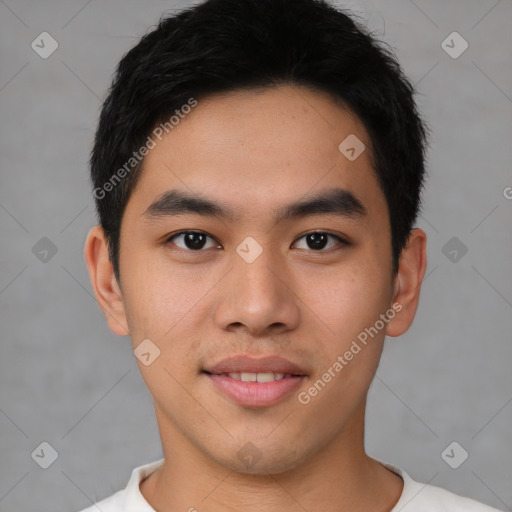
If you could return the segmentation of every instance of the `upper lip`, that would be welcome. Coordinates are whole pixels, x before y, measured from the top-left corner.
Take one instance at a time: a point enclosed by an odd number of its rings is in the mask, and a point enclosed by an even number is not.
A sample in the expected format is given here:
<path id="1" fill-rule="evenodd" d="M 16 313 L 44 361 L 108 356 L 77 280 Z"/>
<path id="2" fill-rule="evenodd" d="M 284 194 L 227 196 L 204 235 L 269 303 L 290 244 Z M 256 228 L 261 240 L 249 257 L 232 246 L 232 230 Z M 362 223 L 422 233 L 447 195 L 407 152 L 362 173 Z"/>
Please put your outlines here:
<path id="1" fill-rule="evenodd" d="M 284 358 L 277 356 L 269 356 L 257 358 L 246 355 L 235 355 L 222 360 L 210 366 L 204 368 L 204 371 L 214 374 L 219 374 L 240 372 L 255 373 L 263 373 L 268 372 L 298 375 L 306 375 L 306 372 L 298 365 Z"/>

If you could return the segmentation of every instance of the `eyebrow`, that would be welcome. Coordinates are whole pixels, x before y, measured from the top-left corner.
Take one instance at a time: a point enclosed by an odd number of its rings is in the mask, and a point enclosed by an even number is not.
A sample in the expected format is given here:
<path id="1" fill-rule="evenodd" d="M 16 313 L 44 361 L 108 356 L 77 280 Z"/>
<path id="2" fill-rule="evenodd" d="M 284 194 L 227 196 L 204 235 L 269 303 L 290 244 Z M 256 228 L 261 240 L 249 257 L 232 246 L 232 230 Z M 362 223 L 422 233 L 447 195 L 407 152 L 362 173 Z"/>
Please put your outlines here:
<path id="1" fill-rule="evenodd" d="M 362 202 L 351 192 L 342 188 L 334 188 L 321 192 L 315 196 L 297 201 L 279 208 L 274 213 L 274 219 L 276 223 L 285 220 L 317 215 L 334 215 L 351 218 L 361 218 L 367 215 L 367 211 Z M 206 197 L 196 194 L 192 195 L 186 192 L 174 189 L 163 193 L 141 214 L 148 219 L 159 219 L 177 215 L 192 214 L 204 216 L 224 218 L 235 222 L 239 217 L 232 208 L 226 205 L 212 201 Z"/>

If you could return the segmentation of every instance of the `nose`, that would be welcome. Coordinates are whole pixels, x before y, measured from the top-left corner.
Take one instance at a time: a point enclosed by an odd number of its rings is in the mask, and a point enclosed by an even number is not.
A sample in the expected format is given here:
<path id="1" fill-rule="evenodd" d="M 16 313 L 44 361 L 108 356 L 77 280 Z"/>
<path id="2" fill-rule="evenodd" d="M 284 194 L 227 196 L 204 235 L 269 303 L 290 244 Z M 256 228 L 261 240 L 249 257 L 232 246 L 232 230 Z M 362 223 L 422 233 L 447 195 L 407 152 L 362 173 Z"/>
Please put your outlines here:
<path id="1" fill-rule="evenodd" d="M 236 254 L 233 260 L 233 268 L 221 282 L 219 288 L 219 300 L 216 307 L 215 320 L 217 327 L 228 331 L 245 330 L 252 336 L 264 336 L 285 332 L 296 328 L 300 318 L 300 310 L 297 298 L 293 291 L 293 283 L 284 265 L 269 249 L 264 249 L 260 255 L 253 261 L 249 263 Z"/>

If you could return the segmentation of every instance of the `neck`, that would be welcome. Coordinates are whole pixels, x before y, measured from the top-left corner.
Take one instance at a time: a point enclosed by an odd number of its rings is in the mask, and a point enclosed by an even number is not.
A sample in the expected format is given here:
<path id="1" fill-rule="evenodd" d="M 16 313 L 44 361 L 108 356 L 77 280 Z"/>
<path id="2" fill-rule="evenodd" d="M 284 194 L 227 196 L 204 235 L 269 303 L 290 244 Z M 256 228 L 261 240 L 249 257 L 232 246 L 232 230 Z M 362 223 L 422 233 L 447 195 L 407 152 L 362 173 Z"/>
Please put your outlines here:
<path id="1" fill-rule="evenodd" d="M 334 510 L 346 512 L 358 509 L 370 512 L 389 512 L 397 502 L 402 492 L 403 482 L 400 477 L 366 455 L 364 448 L 364 421 L 365 403 L 356 412 L 333 441 L 315 452 L 313 456 L 292 469 L 277 473 L 251 474 L 236 472 L 217 463 L 200 451 L 168 421 L 162 413 L 156 408 L 165 461 L 161 467 L 140 484 L 140 489 L 144 497 L 152 507 L 160 512 L 170 512 L 176 510 L 210 512 L 237 512 L 242 509 L 246 512 L 264 511 L 269 512 L 299 512 L 321 510 Z"/>

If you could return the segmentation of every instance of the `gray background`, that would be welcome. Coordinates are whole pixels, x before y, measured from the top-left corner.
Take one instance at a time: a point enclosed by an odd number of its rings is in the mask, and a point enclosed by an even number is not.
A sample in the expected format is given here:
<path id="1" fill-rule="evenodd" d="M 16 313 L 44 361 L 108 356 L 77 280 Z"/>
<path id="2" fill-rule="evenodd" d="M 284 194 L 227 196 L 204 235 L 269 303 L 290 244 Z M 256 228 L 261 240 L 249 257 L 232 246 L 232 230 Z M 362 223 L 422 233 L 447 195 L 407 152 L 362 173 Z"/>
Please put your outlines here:
<path id="1" fill-rule="evenodd" d="M 92 294 L 83 254 L 85 236 L 95 220 L 87 163 L 99 109 L 118 59 L 158 20 L 161 13 L 186 6 L 191 2 L 98 0 L 48 1 L 0 0 L 0 66 L 1 158 L 0 217 L 1 238 L 0 287 L 1 334 L 0 357 L 0 511 L 68 512 L 81 509 L 125 486 L 133 468 L 162 457 L 151 397 L 140 377 L 128 338 L 112 335 Z M 366 448 L 372 456 L 404 467 L 413 477 L 477 499 L 503 510 L 512 510 L 512 343 L 512 232 L 510 225 L 512 202 L 503 191 L 512 186 L 512 98 L 511 37 L 512 5 L 511 0 L 429 1 L 387 0 L 344 2 L 360 14 L 376 34 L 392 45 L 407 74 L 420 90 L 419 104 L 432 129 L 424 212 L 418 223 L 428 234 L 428 267 L 416 321 L 408 333 L 397 339 L 388 339 L 381 365 L 370 392 Z M 458 470 L 447 466 L 440 453 L 455 440 L 470 454 Z M 45 30 L 59 42 L 57 51 L 44 60 L 31 47 L 31 42 Z M 45 440 L 60 454 L 46 471 L 34 462 L 30 454 Z M 452 31 L 460 32 L 470 47 L 455 60 L 440 45 Z M 57 253 L 45 263 L 36 258 L 31 249 L 44 236 L 56 245 Z M 451 261 L 445 245 L 454 236 L 469 249 L 458 262 Z"/>

